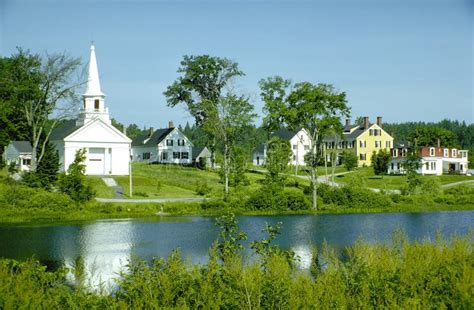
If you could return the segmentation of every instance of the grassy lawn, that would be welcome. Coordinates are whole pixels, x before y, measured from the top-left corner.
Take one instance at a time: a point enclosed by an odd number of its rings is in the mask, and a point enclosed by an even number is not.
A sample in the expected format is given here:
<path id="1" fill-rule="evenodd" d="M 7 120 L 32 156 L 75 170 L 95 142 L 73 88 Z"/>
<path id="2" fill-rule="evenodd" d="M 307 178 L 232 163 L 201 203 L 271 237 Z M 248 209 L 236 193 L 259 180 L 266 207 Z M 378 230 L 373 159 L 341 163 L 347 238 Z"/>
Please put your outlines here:
<path id="1" fill-rule="evenodd" d="M 132 169 L 133 177 L 132 181 L 134 198 L 198 197 L 196 190 L 199 185 L 205 184 L 211 191 L 205 196 L 212 197 L 221 197 L 223 192 L 223 184 L 219 183 L 220 178 L 216 172 L 200 170 L 196 168 L 173 165 L 152 165 L 141 163 L 134 163 Z M 258 186 L 260 180 L 264 178 L 264 175 L 259 173 L 247 173 L 246 176 L 250 182 L 250 184 L 241 188 L 241 190 L 246 191 L 252 190 Z M 129 196 L 129 176 L 121 176 L 119 177 L 114 177 L 118 184 L 123 187 L 125 195 Z"/>
<path id="2" fill-rule="evenodd" d="M 359 168 L 351 174 L 361 177 L 366 181 L 367 187 L 373 188 L 390 189 L 400 189 L 407 181 L 407 177 L 403 175 L 392 175 L 378 176 L 374 174 L 372 167 L 362 167 L 364 168 Z M 422 179 L 435 178 L 439 180 L 442 185 L 445 184 L 462 181 L 469 180 L 474 180 L 474 176 L 454 175 L 448 175 L 434 176 L 426 175 L 421 177 Z M 346 175 L 336 176 L 335 181 L 339 183 L 347 183 L 352 176 Z"/>
<path id="3" fill-rule="evenodd" d="M 93 188 L 96 192 L 96 196 L 98 197 L 107 198 L 113 198 L 114 196 L 114 190 L 106 185 L 102 180 L 100 177 L 94 176 L 89 176 L 87 177 L 86 178 L 86 184 L 87 184 L 93 187 Z"/>
<path id="4" fill-rule="evenodd" d="M 306 176 L 310 175 L 309 169 L 307 167 L 303 166 L 299 166 L 298 169 L 298 175 Z M 324 175 L 326 175 L 326 170 L 324 166 L 321 166 L 317 167 L 317 173 L 319 176 Z M 338 173 L 345 172 L 347 171 L 345 167 L 343 166 L 336 166 L 334 170 L 336 174 Z M 294 166 L 290 166 L 286 171 L 287 174 L 295 174 L 295 168 Z M 332 173 L 332 169 L 329 165 L 327 169 L 327 174 L 331 174 Z"/>

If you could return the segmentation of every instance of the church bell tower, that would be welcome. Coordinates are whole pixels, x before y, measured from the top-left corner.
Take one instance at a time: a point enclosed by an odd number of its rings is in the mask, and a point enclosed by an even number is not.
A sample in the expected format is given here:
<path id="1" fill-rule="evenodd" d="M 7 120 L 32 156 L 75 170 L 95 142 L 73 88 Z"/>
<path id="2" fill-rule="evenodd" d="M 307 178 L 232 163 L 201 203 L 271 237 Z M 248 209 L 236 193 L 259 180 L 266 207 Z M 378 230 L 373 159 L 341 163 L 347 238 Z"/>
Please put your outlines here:
<path id="1" fill-rule="evenodd" d="M 80 114 L 79 118 L 77 121 L 77 125 L 84 125 L 93 120 L 99 118 L 105 122 L 109 124 L 111 123 L 109 116 L 108 108 L 105 107 L 105 94 L 101 90 L 97 62 L 95 53 L 95 49 L 94 45 L 91 45 L 90 50 L 90 58 L 88 72 L 88 78 L 85 92 L 83 95 L 83 105 Z"/>

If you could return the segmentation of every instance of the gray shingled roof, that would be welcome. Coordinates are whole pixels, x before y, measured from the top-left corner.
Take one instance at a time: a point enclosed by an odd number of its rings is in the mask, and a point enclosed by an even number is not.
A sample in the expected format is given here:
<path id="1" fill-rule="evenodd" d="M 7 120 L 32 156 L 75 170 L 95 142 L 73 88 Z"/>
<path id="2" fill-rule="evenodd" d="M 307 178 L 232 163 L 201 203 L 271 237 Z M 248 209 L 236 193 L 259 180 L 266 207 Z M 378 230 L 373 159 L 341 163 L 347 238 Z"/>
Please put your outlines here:
<path id="1" fill-rule="evenodd" d="M 132 146 L 155 146 L 161 142 L 170 132 L 174 130 L 174 128 L 162 128 L 164 129 L 159 129 L 154 132 L 151 136 L 149 134 L 141 135 L 132 140 Z M 146 143 L 142 142 L 146 141 Z"/>
<path id="2" fill-rule="evenodd" d="M 19 153 L 31 153 L 32 151 L 32 147 L 29 141 L 12 141 L 11 143 Z"/>
<path id="3" fill-rule="evenodd" d="M 62 140 L 68 136 L 81 127 L 82 126 L 76 126 L 76 119 L 72 119 L 74 120 L 68 120 L 63 123 L 54 129 L 53 130 L 49 138 L 51 141 Z"/>
<path id="4" fill-rule="evenodd" d="M 206 147 L 193 147 L 192 150 L 192 159 L 196 159 Z"/>
<path id="5" fill-rule="evenodd" d="M 297 131 L 292 131 L 285 129 L 281 129 L 271 134 L 271 137 L 273 137 L 275 136 L 285 140 L 289 140 L 295 136 L 299 130 Z"/>
<path id="6" fill-rule="evenodd" d="M 264 153 L 265 145 L 266 144 L 260 144 L 254 149 L 254 153 L 257 152 L 260 154 L 263 154 Z"/>

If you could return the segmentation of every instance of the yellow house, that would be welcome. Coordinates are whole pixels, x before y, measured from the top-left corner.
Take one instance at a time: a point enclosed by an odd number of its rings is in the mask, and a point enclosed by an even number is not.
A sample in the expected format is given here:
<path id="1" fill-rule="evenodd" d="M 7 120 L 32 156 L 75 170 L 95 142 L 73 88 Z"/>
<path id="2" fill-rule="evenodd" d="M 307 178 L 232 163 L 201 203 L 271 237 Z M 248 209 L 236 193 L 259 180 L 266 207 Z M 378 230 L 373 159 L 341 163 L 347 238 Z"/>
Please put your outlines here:
<path id="1" fill-rule="evenodd" d="M 373 152 L 377 152 L 381 150 L 389 151 L 393 146 L 393 137 L 382 128 L 382 117 L 378 116 L 376 123 L 369 123 L 369 118 L 365 116 L 362 124 L 350 124 L 350 120 L 347 118 L 342 137 L 332 136 L 328 136 L 323 139 L 325 145 L 328 150 L 335 149 L 340 149 L 341 151 L 346 149 L 354 151 L 358 159 L 358 166 L 371 165 L 371 160 Z"/>

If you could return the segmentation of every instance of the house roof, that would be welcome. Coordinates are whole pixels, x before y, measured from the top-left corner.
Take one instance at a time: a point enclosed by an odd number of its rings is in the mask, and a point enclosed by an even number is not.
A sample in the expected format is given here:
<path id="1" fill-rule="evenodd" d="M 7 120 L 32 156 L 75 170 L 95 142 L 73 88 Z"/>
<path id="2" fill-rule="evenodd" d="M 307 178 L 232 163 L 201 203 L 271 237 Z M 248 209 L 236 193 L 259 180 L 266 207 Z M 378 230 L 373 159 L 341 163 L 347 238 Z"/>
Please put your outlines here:
<path id="1" fill-rule="evenodd" d="M 207 150 L 207 147 L 203 146 L 205 147 L 193 147 L 192 150 L 192 159 L 196 159 L 204 150 Z"/>
<path id="2" fill-rule="evenodd" d="M 275 136 L 285 140 L 289 140 L 295 136 L 299 131 L 292 131 L 282 128 L 284 129 L 279 129 L 279 130 L 271 134 L 271 138 Z"/>
<path id="3" fill-rule="evenodd" d="M 31 153 L 32 151 L 32 147 L 30 142 L 28 141 L 12 141 L 11 143 L 15 148 L 18 152 L 23 153 Z"/>
<path id="4" fill-rule="evenodd" d="M 254 153 L 256 152 L 260 153 L 264 153 L 265 148 L 265 144 L 260 144 L 254 149 Z"/>
<path id="5" fill-rule="evenodd" d="M 154 133 L 150 136 L 149 134 L 141 135 L 132 140 L 132 146 L 155 146 L 165 139 L 168 134 L 172 132 L 175 128 L 162 128 L 164 129 L 159 129 L 153 132 Z M 143 142 L 146 141 L 145 143 Z"/>
<path id="6" fill-rule="evenodd" d="M 60 125 L 58 127 L 54 128 L 49 138 L 49 139 L 53 141 L 58 140 L 62 140 L 81 127 L 76 125 L 76 119 L 71 119 L 73 120 L 68 120 L 64 122 Z"/>
<path id="7" fill-rule="evenodd" d="M 343 131 L 348 132 L 354 128 L 357 127 L 361 126 L 358 124 L 348 124 L 350 125 L 345 125 L 343 129 Z"/>

